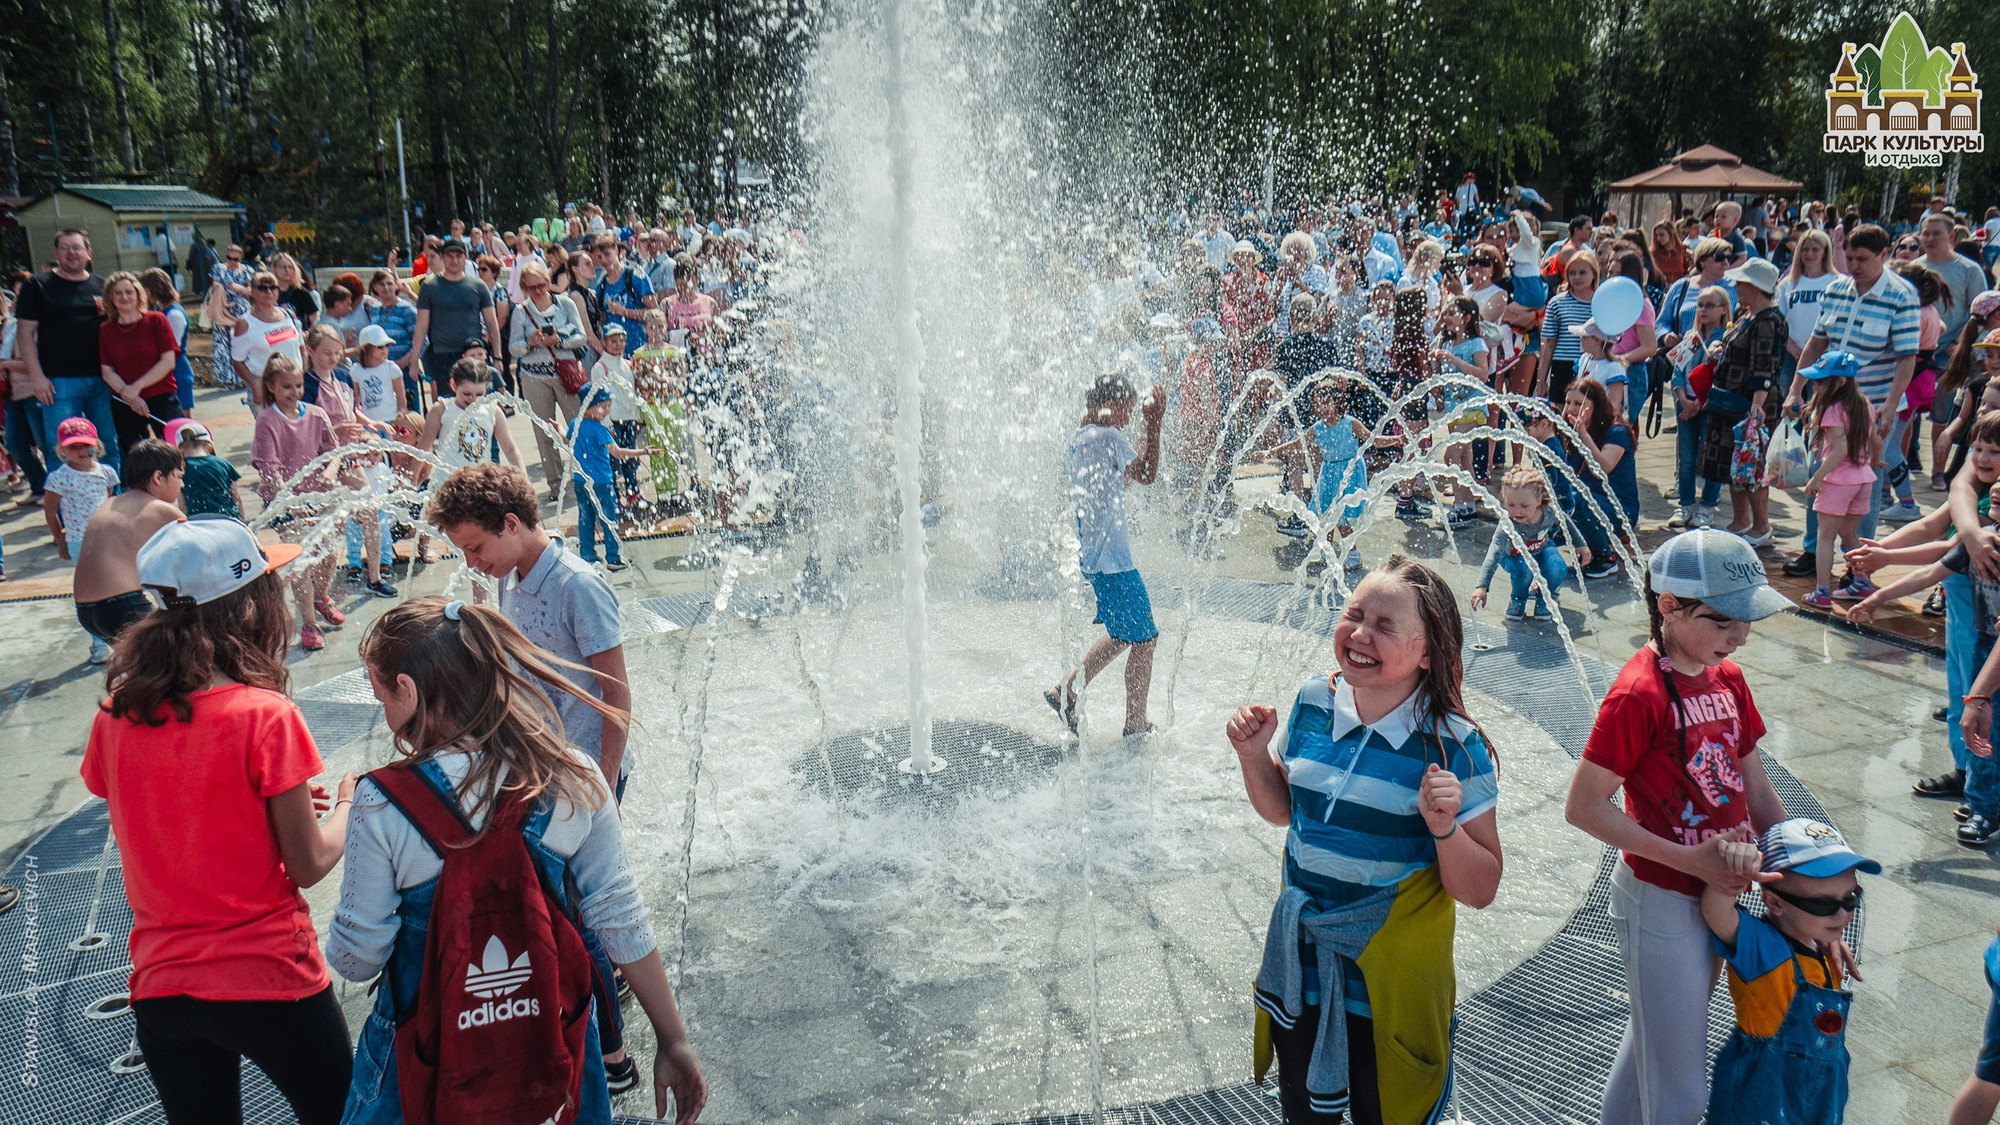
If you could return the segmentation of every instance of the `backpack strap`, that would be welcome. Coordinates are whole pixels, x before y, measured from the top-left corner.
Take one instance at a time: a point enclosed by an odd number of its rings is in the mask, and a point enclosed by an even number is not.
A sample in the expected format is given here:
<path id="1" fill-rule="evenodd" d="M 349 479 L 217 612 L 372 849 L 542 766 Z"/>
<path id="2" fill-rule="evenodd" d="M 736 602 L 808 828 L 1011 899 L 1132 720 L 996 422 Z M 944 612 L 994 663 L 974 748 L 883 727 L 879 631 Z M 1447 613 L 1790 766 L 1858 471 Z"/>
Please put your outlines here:
<path id="1" fill-rule="evenodd" d="M 365 776 L 377 786 L 442 859 L 451 848 L 461 848 L 473 838 L 474 832 L 447 791 L 442 792 L 420 766 L 390 765 L 368 772 Z"/>

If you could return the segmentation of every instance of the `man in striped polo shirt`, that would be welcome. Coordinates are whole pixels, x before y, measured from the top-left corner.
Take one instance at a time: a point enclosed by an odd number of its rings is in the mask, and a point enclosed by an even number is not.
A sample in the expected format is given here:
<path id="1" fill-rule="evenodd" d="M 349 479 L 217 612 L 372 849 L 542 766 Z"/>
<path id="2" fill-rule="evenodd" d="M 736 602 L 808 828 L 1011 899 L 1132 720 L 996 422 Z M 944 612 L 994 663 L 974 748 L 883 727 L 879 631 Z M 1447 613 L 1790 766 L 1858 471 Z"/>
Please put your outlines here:
<path id="1" fill-rule="evenodd" d="M 1861 224 L 1846 239 L 1847 262 L 1851 275 L 1835 280 L 1822 294 L 1818 322 L 1797 363 L 1798 370 L 1808 367 L 1830 350 L 1847 350 L 1860 362 L 1857 383 L 1874 408 L 1877 433 L 1884 437 L 1885 481 L 1904 468 L 1903 441 L 1906 423 L 1895 417 L 1912 376 L 1919 347 L 1919 301 L 1913 285 L 1885 267 L 1891 238 L 1879 225 Z M 1882 487 L 1870 489 L 1870 506 L 1859 527 L 1859 536 L 1874 539 L 1882 505 Z M 1786 400 L 1787 411 L 1796 413 L 1803 399 L 1806 381 L 1795 376 Z M 1809 511 L 1803 559 L 1814 555 L 1818 526 L 1816 516 Z M 1858 576 L 1854 579 L 1857 597 L 1866 595 L 1872 587 Z"/>

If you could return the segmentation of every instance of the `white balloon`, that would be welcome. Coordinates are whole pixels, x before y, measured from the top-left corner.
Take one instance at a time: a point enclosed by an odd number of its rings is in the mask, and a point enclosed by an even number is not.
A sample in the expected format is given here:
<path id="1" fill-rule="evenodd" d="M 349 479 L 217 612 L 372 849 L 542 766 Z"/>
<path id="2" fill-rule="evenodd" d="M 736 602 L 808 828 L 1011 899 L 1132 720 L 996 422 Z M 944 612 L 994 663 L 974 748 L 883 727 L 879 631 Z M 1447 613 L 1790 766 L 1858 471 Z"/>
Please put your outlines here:
<path id="1" fill-rule="evenodd" d="M 1601 330 L 1613 340 L 1638 323 L 1643 309 L 1644 295 L 1639 285 L 1632 279 L 1620 276 L 1605 281 L 1596 289 L 1591 305 L 1592 316 Z"/>

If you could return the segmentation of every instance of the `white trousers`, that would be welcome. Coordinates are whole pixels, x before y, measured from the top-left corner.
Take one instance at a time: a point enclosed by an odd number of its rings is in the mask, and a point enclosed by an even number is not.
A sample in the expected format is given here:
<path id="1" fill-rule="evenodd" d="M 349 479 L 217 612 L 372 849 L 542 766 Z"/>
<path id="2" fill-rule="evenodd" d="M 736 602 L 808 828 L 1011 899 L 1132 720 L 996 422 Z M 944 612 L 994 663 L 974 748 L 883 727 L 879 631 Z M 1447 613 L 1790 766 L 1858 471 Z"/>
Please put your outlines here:
<path id="1" fill-rule="evenodd" d="M 1698 899 L 1640 881 L 1622 860 L 1613 875 L 1608 912 L 1619 941 L 1630 998 L 1631 1016 L 1606 1087 L 1599 1125 L 1697 1125 L 1705 1111 L 1708 1097 L 1707 1040 L 1709 1006 L 1721 963 L 1701 915 Z"/>

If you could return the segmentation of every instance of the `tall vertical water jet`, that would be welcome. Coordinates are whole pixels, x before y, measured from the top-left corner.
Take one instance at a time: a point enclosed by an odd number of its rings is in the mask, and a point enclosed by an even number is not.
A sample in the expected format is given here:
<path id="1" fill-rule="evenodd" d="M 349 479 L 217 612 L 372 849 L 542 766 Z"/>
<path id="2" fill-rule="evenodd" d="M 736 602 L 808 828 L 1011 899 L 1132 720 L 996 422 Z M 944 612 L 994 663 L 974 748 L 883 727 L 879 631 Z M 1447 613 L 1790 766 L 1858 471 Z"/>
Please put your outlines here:
<path id="1" fill-rule="evenodd" d="M 898 487 L 901 495 L 900 527 L 904 557 L 903 601 L 909 707 L 910 757 L 900 764 L 904 772 L 923 777 L 939 772 L 948 764 L 932 753 L 932 707 L 927 678 L 927 612 L 926 589 L 927 550 L 922 503 L 922 341 L 918 330 L 911 273 L 914 171 L 905 101 L 904 54 L 900 0 L 883 0 L 882 17 L 886 67 L 885 94 L 888 110 L 887 137 L 890 151 L 892 184 L 888 291 L 893 329 L 896 382 L 896 411 L 893 426 Z"/>

